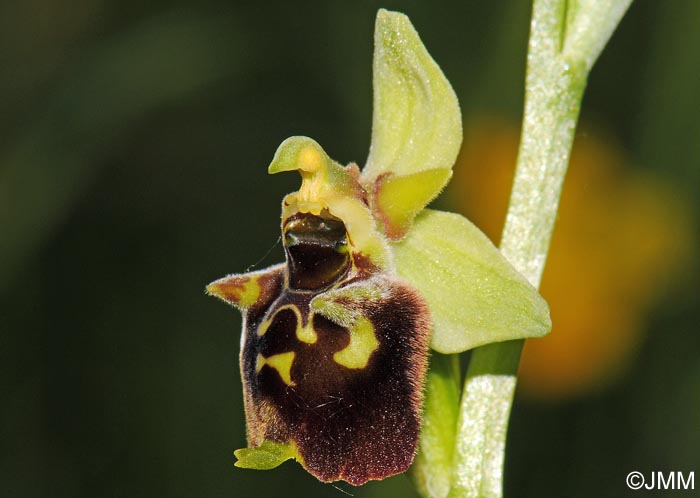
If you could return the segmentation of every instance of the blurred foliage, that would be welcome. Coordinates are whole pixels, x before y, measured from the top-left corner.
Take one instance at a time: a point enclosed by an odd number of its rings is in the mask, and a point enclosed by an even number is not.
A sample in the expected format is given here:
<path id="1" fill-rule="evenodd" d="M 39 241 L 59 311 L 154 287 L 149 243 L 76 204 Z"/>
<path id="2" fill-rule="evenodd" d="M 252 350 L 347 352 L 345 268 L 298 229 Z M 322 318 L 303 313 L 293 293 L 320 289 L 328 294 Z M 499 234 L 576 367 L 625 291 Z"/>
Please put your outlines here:
<path id="1" fill-rule="evenodd" d="M 204 285 L 215 277 L 279 261 L 279 204 L 283 194 L 298 187 L 294 175 L 268 178 L 265 170 L 280 140 L 299 133 L 317 138 L 338 160 L 364 162 L 370 136 L 372 28 L 378 6 L 405 11 L 458 93 L 466 122 L 491 114 L 516 122 L 521 114 L 529 7 L 518 0 L 491 2 L 323 2 L 250 4 L 243 2 L 131 2 L 35 0 L 0 4 L 0 114 L 0 313 L 2 380 L 0 495 L 25 497 L 140 496 L 342 496 L 288 463 L 272 474 L 234 469 L 232 450 L 244 445 L 243 409 L 237 362 L 240 321 L 236 314 L 203 296 Z M 700 458 L 700 364 L 698 246 L 700 167 L 700 125 L 695 117 L 700 83 L 699 2 L 636 1 L 592 72 L 582 112 L 583 129 L 615 142 L 633 175 L 652 173 L 689 201 L 686 216 L 692 230 L 685 248 L 691 256 L 668 294 L 657 298 L 638 319 L 644 337 L 626 375 L 617 384 L 575 399 L 544 402 L 524 398 L 515 403 L 507 461 L 507 496 L 626 496 L 625 477 L 630 470 L 693 470 Z M 357 489 L 339 486 L 357 496 L 414 496 L 407 478 L 401 476 Z M 618 222 L 613 214 L 599 217 L 599 224 Z M 655 287 L 648 277 L 636 285 Z M 616 186 L 603 195 L 617 197 Z"/>
<path id="2" fill-rule="evenodd" d="M 518 383 L 523 393 L 542 398 L 562 398 L 578 396 L 603 387 L 615 381 L 628 370 L 646 333 L 648 312 L 658 301 L 687 282 L 682 273 L 688 269 L 693 238 L 688 191 L 656 173 L 631 167 L 622 151 L 609 139 L 605 140 L 584 129 L 573 150 L 541 289 L 551 308 L 553 332 L 545 338 L 527 342 L 520 365 Z M 498 241 L 504 222 L 518 146 L 517 125 L 504 121 L 476 117 L 465 133 L 465 142 L 451 187 L 455 205 L 462 210 L 494 240 Z"/>

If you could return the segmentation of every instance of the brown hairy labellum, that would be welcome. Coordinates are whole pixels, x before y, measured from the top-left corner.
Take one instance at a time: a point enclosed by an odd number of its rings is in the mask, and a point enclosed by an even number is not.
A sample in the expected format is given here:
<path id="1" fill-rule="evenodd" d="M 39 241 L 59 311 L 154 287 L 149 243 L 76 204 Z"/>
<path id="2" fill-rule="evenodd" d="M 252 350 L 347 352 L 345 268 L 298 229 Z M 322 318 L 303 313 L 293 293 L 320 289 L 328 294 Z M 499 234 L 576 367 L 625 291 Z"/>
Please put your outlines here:
<path id="1" fill-rule="evenodd" d="M 422 297 L 405 281 L 383 270 L 362 254 L 352 249 L 344 223 L 325 210 L 319 215 L 298 212 L 284 220 L 282 229 L 287 262 L 259 272 L 226 277 L 209 285 L 209 292 L 242 309 L 244 317 L 240 363 L 243 380 L 249 447 L 256 448 L 267 441 L 291 445 L 298 452 L 294 456 L 308 471 L 322 481 L 343 480 L 355 485 L 403 472 L 409 467 L 415 454 L 421 425 L 422 393 L 426 368 L 430 327 L 428 307 Z"/>

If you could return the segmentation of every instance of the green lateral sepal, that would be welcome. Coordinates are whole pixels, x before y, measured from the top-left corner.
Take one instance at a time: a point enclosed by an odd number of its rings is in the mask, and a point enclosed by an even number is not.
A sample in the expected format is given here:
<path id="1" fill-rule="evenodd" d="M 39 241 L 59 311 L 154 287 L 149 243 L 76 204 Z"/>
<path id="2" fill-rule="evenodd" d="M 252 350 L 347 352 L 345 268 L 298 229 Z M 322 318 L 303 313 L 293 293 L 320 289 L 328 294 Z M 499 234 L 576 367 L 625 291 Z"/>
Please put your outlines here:
<path id="1" fill-rule="evenodd" d="M 458 353 L 489 343 L 547 335 L 551 328 L 548 304 L 536 290 L 502 255 L 486 236 L 474 225 L 461 215 L 425 209 L 417 218 L 411 231 L 402 241 L 392 244 L 398 274 L 410 282 L 428 302 L 433 322 L 432 349 L 442 353 Z"/>
<path id="2" fill-rule="evenodd" d="M 456 95 L 443 73 L 427 51 L 407 16 L 381 9 L 378 13 L 375 30 L 375 49 L 373 63 L 374 109 L 370 152 L 360 180 L 369 194 L 370 204 L 383 223 L 385 234 L 393 240 L 398 240 L 405 235 L 417 213 L 436 197 L 449 180 L 462 140 L 461 115 Z"/>

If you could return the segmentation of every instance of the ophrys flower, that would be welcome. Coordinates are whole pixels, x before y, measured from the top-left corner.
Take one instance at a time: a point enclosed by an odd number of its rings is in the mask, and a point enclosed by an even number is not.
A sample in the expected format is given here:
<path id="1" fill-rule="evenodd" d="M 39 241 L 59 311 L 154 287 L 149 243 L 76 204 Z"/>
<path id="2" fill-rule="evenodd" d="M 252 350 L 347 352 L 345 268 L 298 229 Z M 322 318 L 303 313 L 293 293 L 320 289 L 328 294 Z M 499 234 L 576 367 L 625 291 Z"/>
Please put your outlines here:
<path id="1" fill-rule="evenodd" d="M 208 285 L 208 292 L 241 309 L 244 315 L 241 357 L 249 447 L 236 452 L 239 467 L 271 468 L 292 457 L 322 481 L 344 480 L 356 485 L 405 471 L 415 455 L 421 424 L 422 400 L 429 345 L 442 353 L 455 353 L 491 342 L 546 334 L 550 326 L 547 304 L 475 226 L 459 215 L 424 209 L 449 180 L 463 134 L 457 97 L 405 16 L 381 10 L 378 15 L 375 36 L 374 75 L 374 117 L 370 155 L 362 171 L 354 164 L 345 167 L 333 161 L 314 140 L 295 136 L 280 144 L 268 172 L 299 171 L 303 180 L 299 190 L 284 197 L 282 208 L 282 232 L 287 262 L 258 272 L 227 276 Z"/>

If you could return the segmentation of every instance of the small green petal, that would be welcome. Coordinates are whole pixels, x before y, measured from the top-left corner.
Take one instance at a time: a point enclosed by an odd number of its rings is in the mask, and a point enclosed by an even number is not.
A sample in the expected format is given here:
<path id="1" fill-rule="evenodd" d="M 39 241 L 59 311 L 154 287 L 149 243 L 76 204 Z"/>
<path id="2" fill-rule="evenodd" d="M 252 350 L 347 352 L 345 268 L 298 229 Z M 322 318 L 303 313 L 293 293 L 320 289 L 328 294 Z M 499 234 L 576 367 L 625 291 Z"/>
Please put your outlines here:
<path id="1" fill-rule="evenodd" d="M 428 53 L 408 18 L 404 14 L 380 10 L 377 17 L 375 33 L 374 74 L 374 107 L 372 137 L 370 152 L 362 177 L 362 182 L 371 196 L 371 201 L 376 200 L 376 183 L 384 175 L 404 176 L 435 169 L 450 171 L 455 161 L 462 139 L 461 117 L 457 98 L 449 83 L 438 66 Z M 403 196 L 404 211 L 416 213 L 435 197 L 449 180 L 450 174 L 442 174 L 439 182 L 432 185 L 429 193 L 415 196 Z M 390 213 L 380 212 L 383 222 L 391 224 L 395 222 L 393 212 L 401 212 L 400 208 Z M 415 182 L 417 190 L 423 187 L 418 177 Z"/>
<path id="2" fill-rule="evenodd" d="M 452 174 L 450 169 L 433 169 L 402 176 L 389 175 L 381 178 L 375 183 L 373 200 L 375 210 L 383 221 L 385 234 L 392 240 L 399 240 L 408 232 L 415 217 L 435 196 L 449 180 Z"/>
<path id="3" fill-rule="evenodd" d="M 298 453 L 293 444 L 287 444 L 274 442 L 266 439 L 258 448 L 245 448 L 236 450 L 234 454 L 238 460 L 234 465 L 241 468 L 261 470 L 267 470 L 275 468 L 287 460 L 292 459 L 299 459 Z"/>
<path id="4" fill-rule="evenodd" d="M 434 326 L 430 346 L 440 353 L 457 353 L 490 343 L 546 335 L 552 327 L 547 303 L 521 274 L 517 272 L 485 235 L 469 221 L 460 215 L 426 209 L 419 215 L 407 237 L 400 242 L 393 244 L 397 272 L 414 286 L 428 302 Z"/>

